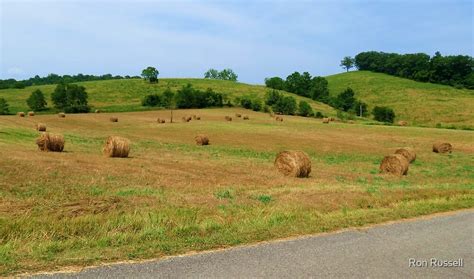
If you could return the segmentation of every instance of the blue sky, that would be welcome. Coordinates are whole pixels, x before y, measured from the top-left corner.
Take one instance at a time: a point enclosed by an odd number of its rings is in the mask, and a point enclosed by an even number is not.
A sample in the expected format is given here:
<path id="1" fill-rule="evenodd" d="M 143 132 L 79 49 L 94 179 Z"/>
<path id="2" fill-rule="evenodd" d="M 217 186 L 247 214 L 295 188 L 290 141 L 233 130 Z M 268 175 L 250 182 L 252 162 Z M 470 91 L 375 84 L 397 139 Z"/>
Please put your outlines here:
<path id="1" fill-rule="evenodd" d="M 423 52 L 432 55 L 436 51 L 446 54 L 462 54 L 473 55 L 473 1 L 194 1 L 42 1 L 0 0 L 0 29 L 1 35 L 0 78 L 24 79 L 36 75 L 44 76 L 50 73 L 63 74 L 102 74 L 139 75 L 142 69 L 150 65 L 158 68 L 162 77 L 201 77 L 208 68 L 232 68 L 239 76 L 239 81 L 250 83 L 263 83 L 264 77 L 275 76 L 285 77 L 295 71 L 307 71 L 314 75 L 327 75 L 343 72 L 339 65 L 342 56 L 353 56 L 362 51 L 372 50 L 403 53 Z"/>

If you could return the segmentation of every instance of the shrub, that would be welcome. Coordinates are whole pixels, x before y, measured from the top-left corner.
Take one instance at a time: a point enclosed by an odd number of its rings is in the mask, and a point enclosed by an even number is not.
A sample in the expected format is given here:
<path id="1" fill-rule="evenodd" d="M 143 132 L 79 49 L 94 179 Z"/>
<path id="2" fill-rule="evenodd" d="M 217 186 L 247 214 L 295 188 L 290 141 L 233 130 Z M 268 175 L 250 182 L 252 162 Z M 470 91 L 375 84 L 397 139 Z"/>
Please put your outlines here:
<path id="1" fill-rule="evenodd" d="M 317 111 L 315 114 L 315 117 L 318 118 L 324 118 L 324 116 L 321 112 Z"/>
<path id="2" fill-rule="evenodd" d="M 32 110 L 37 111 L 43 110 L 47 108 L 46 107 L 47 103 L 43 94 L 41 90 L 37 89 L 38 90 L 33 91 L 29 97 L 26 102 L 27 104 Z"/>
<path id="3" fill-rule="evenodd" d="M 276 90 L 271 90 L 266 93 L 265 100 L 265 104 L 269 106 L 273 106 L 275 104 L 282 98 L 282 94 Z"/>
<path id="4" fill-rule="evenodd" d="M 307 117 L 307 116 L 311 116 L 313 113 L 312 107 L 310 106 L 308 102 L 304 101 L 300 101 L 299 104 L 298 109 L 298 113 L 299 115 Z"/>
<path id="5" fill-rule="evenodd" d="M 262 109 L 262 102 L 259 100 L 254 100 L 252 104 L 252 110 L 257 111 L 261 111 Z"/>
<path id="6" fill-rule="evenodd" d="M 297 107 L 297 104 L 295 98 L 291 96 L 284 96 L 279 99 L 277 103 L 272 106 L 274 112 L 275 112 L 288 115 L 294 115 L 296 111 Z"/>
<path id="7" fill-rule="evenodd" d="M 391 108 L 387 107 L 383 107 L 375 106 L 372 112 L 374 116 L 374 119 L 381 122 L 393 123 L 393 122 L 395 118 L 395 114 L 393 110 Z"/>
<path id="8" fill-rule="evenodd" d="M 163 92 L 162 101 L 161 99 L 162 105 L 163 107 L 167 108 L 171 108 L 174 106 L 174 102 L 175 94 L 170 90 L 172 89 L 168 88 Z"/>
<path id="9" fill-rule="evenodd" d="M 241 98 L 240 103 L 243 108 L 247 109 L 251 109 L 252 107 L 252 99 L 251 101 L 250 97 L 245 96 Z"/>
<path id="10" fill-rule="evenodd" d="M 54 91 L 51 96 L 51 98 L 56 108 L 60 109 L 68 113 L 74 113 L 89 112 L 90 108 L 87 101 L 88 97 L 85 87 L 72 84 L 66 84 L 62 83 L 57 85 Z"/>
<path id="11" fill-rule="evenodd" d="M 220 93 L 215 93 L 212 89 L 208 89 L 204 92 L 193 88 L 191 84 L 188 84 L 176 92 L 175 99 L 177 108 L 202 108 L 206 107 L 215 106 L 222 107 L 224 104 L 224 96 Z"/>
<path id="12" fill-rule="evenodd" d="M 353 108 L 356 101 L 355 97 L 354 96 L 354 92 L 351 88 L 347 88 L 347 89 L 340 93 L 333 101 L 333 106 L 338 109 L 345 111 L 347 111 Z"/>
<path id="13" fill-rule="evenodd" d="M 4 98 L 0 98 L 0 115 L 5 115 L 9 114 L 9 108 L 8 108 L 9 106 L 7 102 Z"/>
<path id="14" fill-rule="evenodd" d="M 267 87 L 279 90 L 284 90 L 285 86 L 285 82 L 282 78 L 278 77 L 274 77 L 270 78 L 267 78 L 265 79 L 265 83 L 266 87 Z"/>
<path id="15" fill-rule="evenodd" d="M 156 94 L 152 94 L 145 96 L 145 97 L 142 101 L 142 106 L 148 106 L 152 107 L 157 106 L 162 104 L 162 98 L 160 95 Z"/>

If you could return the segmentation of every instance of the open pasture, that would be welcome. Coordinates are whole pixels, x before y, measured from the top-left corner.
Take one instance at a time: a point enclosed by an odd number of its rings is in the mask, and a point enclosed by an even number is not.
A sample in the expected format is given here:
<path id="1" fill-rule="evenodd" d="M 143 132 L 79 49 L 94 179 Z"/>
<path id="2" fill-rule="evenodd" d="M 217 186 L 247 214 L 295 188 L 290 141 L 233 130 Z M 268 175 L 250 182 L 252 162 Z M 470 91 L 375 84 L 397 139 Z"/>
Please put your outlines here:
<path id="1" fill-rule="evenodd" d="M 70 266 L 81 266 L 106 262 L 152 258 L 191 251 L 218 248 L 272 239 L 326 231 L 474 206 L 474 133 L 470 131 L 424 128 L 362 125 L 333 122 L 324 125 L 321 119 L 284 116 L 284 122 L 276 121 L 267 114 L 237 109 L 174 110 L 174 124 L 169 124 L 169 111 L 158 111 L 67 115 L 64 119 L 54 115 L 37 115 L 33 117 L 0 116 L 0 276 Z M 285 177 L 272 166 L 276 154 L 284 150 L 303 150 L 311 157 L 312 169 L 309 178 Z M 413 147 L 417 158 L 410 166 L 407 176 L 399 177 L 379 174 L 379 165 L 383 157 L 394 152 L 399 147 Z M 37 123 L 45 123 L 48 132 L 63 134 L 65 139 L 64 152 L 40 152 L 34 142 L 40 133 L 35 128 Z M 109 158 L 101 153 L 108 136 L 121 136 L 131 141 L 129 158 Z M 454 146 L 451 154 L 432 153 L 433 142 L 447 141 Z M 200 134 L 208 135 L 209 146 L 196 145 L 194 137 Z M 251 120 L 236 118 L 226 122 L 224 115 L 247 114 Z M 181 117 L 197 114 L 202 119 L 182 122 Z M 111 116 L 118 117 L 119 122 L 110 122 Z M 157 118 L 166 119 L 166 123 L 158 124 Z"/>

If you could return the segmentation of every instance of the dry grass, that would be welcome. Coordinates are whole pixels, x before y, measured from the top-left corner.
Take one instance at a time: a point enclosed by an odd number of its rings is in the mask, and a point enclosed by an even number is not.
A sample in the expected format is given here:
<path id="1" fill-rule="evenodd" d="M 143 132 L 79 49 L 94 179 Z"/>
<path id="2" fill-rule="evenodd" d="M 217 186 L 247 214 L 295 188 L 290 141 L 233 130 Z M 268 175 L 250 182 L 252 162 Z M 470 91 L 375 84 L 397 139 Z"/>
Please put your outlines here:
<path id="1" fill-rule="evenodd" d="M 370 126 L 335 122 L 327 126 L 317 119 L 286 116 L 284 122 L 278 123 L 266 114 L 247 111 L 253 121 L 236 121 L 231 125 L 223 121 L 224 116 L 238 113 L 237 109 L 210 109 L 206 110 L 175 110 L 175 119 L 199 113 L 203 120 L 189 123 L 156 124 L 156 118 L 168 119 L 169 111 L 121 113 L 119 126 L 108 124 L 109 114 L 70 114 L 65 122 L 54 115 L 38 115 L 31 119 L 8 116 L 0 117 L 0 271 L 0 275 L 11 275 L 21 271 L 48 270 L 63 266 L 157 257 L 194 250 L 202 250 L 269 239 L 324 231 L 474 206 L 473 181 L 474 133 L 467 131 L 409 127 Z M 313 173 L 308 178 L 300 179 L 284 176 L 275 169 L 272 161 L 280 150 L 302 150 L 311 158 Z M 401 146 L 410 146 L 416 150 L 417 159 L 411 165 L 408 175 L 400 177 L 381 175 L 378 170 L 381 158 Z M 33 142 L 38 135 L 32 128 L 37 122 L 46 123 L 50 132 L 63 134 L 67 143 L 66 153 L 38 152 Z M 132 142 L 133 156 L 123 160 L 110 159 L 101 154 L 104 139 L 111 134 L 127 138 Z M 432 152 L 432 142 L 449 141 L 457 151 L 443 156 Z M 204 149 L 193 141 L 196 134 L 206 134 L 213 143 Z M 258 199 L 263 195 L 272 197 L 266 204 Z"/>

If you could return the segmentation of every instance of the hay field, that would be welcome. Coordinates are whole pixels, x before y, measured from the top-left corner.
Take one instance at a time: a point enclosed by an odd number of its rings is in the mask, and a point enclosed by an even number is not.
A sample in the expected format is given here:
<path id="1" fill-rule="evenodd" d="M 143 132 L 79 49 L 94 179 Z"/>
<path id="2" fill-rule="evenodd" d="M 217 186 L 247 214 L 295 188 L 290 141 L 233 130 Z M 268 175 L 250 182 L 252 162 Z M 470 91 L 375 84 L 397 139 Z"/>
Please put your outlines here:
<path id="1" fill-rule="evenodd" d="M 65 119 L 54 115 L 37 115 L 33 117 L 0 116 L 0 275 L 6 275 L 107 262 L 153 258 L 181 253 L 243 244 L 284 237 L 321 232 L 444 211 L 474 207 L 474 135 L 473 131 L 335 123 L 323 124 L 321 120 L 284 116 L 284 122 L 277 122 L 266 114 L 237 109 L 175 110 L 176 123 L 169 124 L 167 111 L 158 111 L 67 115 Z M 277 152 L 288 149 L 299 149 L 310 155 L 313 170 L 308 178 L 285 177 L 274 168 L 273 163 Z M 399 178 L 378 174 L 379 164 L 383 157 L 404 146 L 414 147 L 417 157 L 405 177 Z M 48 132 L 63 134 L 66 142 L 63 153 L 39 152 L 34 142 L 39 133 L 34 129 L 37 122 L 46 124 Z M 130 158 L 108 158 L 101 153 L 107 137 L 112 135 L 128 138 L 131 142 Z M 432 143 L 446 140 L 454 146 L 452 155 L 432 153 Z M 195 136 L 199 134 L 207 135 L 211 143 L 207 146 L 196 146 Z M 247 114 L 251 120 L 234 119 L 231 123 L 224 120 L 224 115 Z M 194 114 L 201 116 L 201 121 L 182 122 L 181 117 Z M 118 116 L 119 122 L 114 123 L 109 121 L 110 116 Z M 167 120 L 165 124 L 156 124 L 157 117 Z"/>

